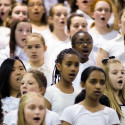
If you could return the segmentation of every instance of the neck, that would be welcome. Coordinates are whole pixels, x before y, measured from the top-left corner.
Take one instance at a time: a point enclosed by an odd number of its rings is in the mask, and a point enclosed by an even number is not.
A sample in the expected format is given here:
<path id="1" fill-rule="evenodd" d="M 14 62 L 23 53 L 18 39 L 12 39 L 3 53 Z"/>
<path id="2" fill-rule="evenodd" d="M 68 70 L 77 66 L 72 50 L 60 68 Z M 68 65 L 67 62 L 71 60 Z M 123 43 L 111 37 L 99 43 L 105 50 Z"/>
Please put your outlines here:
<path id="1" fill-rule="evenodd" d="M 90 59 L 86 58 L 81 58 L 80 61 L 80 63 L 85 63 Z"/>
<path id="2" fill-rule="evenodd" d="M 10 95 L 13 97 L 17 98 L 19 94 L 19 91 L 11 90 Z"/>
<path id="3" fill-rule="evenodd" d="M 95 22 L 95 26 L 92 28 L 95 28 L 95 31 L 100 34 L 105 34 L 111 31 L 112 30 L 109 26 L 108 28 L 106 23 L 106 25 L 104 24 L 105 25 L 100 25 L 96 23 Z"/>
<path id="4" fill-rule="evenodd" d="M 64 31 L 65 30 L 54 30 L 52 33 L 52 34 L 56 39 L 60 41 L 64 41 L 68 38 Z"/>
<path id="5" fill-rule="evenodd" d="M 94 107 L 94 108 L 100 105 L 99 100 L 100 99 L 94 99 L 90 98 L 92 99 L 88 98 L 84 98 L 86 99 L 83 101 L 82 100 L 83 105 L 90 107 Z"/>
<path id="6" fill-rule="evenodd" d="M 38 21 L 31 20 L 32 26 L 35 26 L 33 25 L 37 26 L 41 26 L 42 24 L 42 22 L 40 20 Z"/>
<path id="7" fill-rule="evenodd" d="M 41 67 L 44 63 L 44 59 L 39 60 L 41 61 L 34 61 L 30 62 L 30 64 L 32 67 L 37 69 L 37 68 Z"/>

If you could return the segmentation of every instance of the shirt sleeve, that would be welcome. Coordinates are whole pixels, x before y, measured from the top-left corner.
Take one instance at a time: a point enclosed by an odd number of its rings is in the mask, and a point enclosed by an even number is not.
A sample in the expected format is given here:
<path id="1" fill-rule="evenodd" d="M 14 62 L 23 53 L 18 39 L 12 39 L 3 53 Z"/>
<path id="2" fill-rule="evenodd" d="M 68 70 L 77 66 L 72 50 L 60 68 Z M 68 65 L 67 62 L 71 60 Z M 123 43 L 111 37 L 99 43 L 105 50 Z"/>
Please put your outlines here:
<path id="1" fill-rule="evenodd" d="M 68 107 L 65 109 L 64 110 L 60 118 L 60 121 L 64 121 L 69 123 L 72 124 L 73 124 L 73 109 L 71 105 L 70 107 Z"/>
<path id="2" fill-rule="evenodd" d="M 110 112 L 110 123 L 111 125 L 116 124 L 120 125 L 120 121 L 116 112 L 113 108 Z"/>

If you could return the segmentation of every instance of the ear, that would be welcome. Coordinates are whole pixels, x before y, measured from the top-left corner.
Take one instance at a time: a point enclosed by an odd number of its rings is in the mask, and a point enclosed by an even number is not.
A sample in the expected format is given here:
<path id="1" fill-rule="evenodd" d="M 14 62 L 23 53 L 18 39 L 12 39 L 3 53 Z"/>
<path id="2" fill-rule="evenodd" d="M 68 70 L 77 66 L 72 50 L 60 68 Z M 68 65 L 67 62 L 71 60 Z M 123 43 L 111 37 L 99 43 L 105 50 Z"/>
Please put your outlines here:
<path id="1" fill-rule="evenodd" d="M 44 48 L 45 52 L 47 51 L 47 48 L 46 44 Z"/>
<path id="2" fill-rule="evenodd" d="M 121 21 L 119 19 L 118 24 L 120 30 L 121 27 Z"/>
<path id="3" fill-rule="evenodd" d="M 45 86 L 44 88 L 43 86 L 42 88 L 40 88 L 39 92 L 41 95 L 45 95 L 44 94 L 46 90 Z"/>
<path id="4" fill-rule="evenodd" d="M 82 88 L 85 88 L 85 84 L 81 81 L 81 83 L 80 84 Z"/>
<path id="5" fill-rule="evenodd" d="M 66 31 L 68 36 L 70 37 L 70 31 L 67 29 Z"/>
<path id="6" fill-rule="evenodd" d="M 92 13 L 90 14 L 93 19 L 94 19 L 94 12 L 90 12 Z"/>
<path id="7" fill-rule="evenodd" d="M 57 63 L 56 66 L 59 71 L 61 71 L 61 64 L 59 63 Z"/>

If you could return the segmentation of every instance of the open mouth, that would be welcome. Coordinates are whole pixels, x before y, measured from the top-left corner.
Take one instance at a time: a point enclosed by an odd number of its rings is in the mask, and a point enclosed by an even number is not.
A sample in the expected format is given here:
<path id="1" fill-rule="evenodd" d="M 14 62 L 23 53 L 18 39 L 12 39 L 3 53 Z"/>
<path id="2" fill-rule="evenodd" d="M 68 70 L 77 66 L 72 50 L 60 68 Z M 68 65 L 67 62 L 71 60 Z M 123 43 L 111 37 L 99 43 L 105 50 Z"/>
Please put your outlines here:
<path id="1" fill-rule="evenodd" d="M 26 41 L 26 38 L 23 38 L 22 41 Z"/>
<path id="2" fill-rule="evenodd" d="M 101 20 L 105 21 L 105 17 L 102 17 Z"/>
<path id="3" fill-rule="evenodd" d="M 84 0 L 83 3 L 88 3 L 88 1 Z"/>
<path id="4" fill-rule="evenodd" d="M 119 80 L 118 83 L 119 84 L 123 84 L 123 80 Z"/>
<path id="5" fill-rule="evenodd" d="M 65 24 L 65 22 L 63 21 L 59 22 L 62 24 Z"/>
<path id="6" fill-rule="evenodd" d="M 33 120 L 37 122 L 39 122 L 40 118 L 41 117 L 34 117 Z"/>
<path id="7" fill-rule="evenodd" d="M 3 12 L 1 12 L 1 16 L 4 16 L 5 13 Z"/>
<path id="8" fill-rule="evenodd" d="M 22 94 L 26 94 L 28 92 L 24 91 L 23 92 Z"/>
<path id="9" fill-rule="evenodd" d="M 36 12 L 33 14 L 38 15 L 39 15 L 39 12 Z"/>
<path id="10" fill-rule="evenodd" d="M 71 73 L 69 74 L 70 78 L 75 78 L 76 74 L 75 76 L 75 73 Z"/>
<path id="11" fill-rule="evenodd" d="M 21 82 L 21 78 L 19 76 L 16 80 L 17 82 Z"/>
<path id="12" fill-rule="evenodd" d="M 94 92 L 96 95 L 100 95 L 101 93 L 101 91 L 96 91 Z"/>

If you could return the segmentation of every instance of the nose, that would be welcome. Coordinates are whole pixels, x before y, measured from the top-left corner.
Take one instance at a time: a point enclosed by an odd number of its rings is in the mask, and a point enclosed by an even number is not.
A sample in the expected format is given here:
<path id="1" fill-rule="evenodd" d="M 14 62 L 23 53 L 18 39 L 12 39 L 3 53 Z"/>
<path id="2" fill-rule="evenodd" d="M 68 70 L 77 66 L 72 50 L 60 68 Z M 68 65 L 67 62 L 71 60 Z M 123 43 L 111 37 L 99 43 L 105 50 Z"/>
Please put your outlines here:
<path id="1" fill-rule="evenodd" d="M 36 51 L 35 47 L 32 47 L 32 52 L 36 52 Z"/>
<path id="2" fill-rule="evenodd" d="M 36 108 L 35 113 L 38 114 L 40 113 L 40 109 L 38 108 Z"/>
<path id="3" fill-rule="evenodd" d="M 78 31 L 82 31 L 83 29 L 83 28 L 80 24 Z"/>
<path id="4" fill-rule="evenodd" d="M 21 74 L 19 69 L 16 69 L 16 75 L 20 75 Z"/>
<path id="5" fill-rule="evenodd" d="M 97 89 L 100 89 L 101 87 L 100 83 L 97 83 L 96 86 Z"/>

